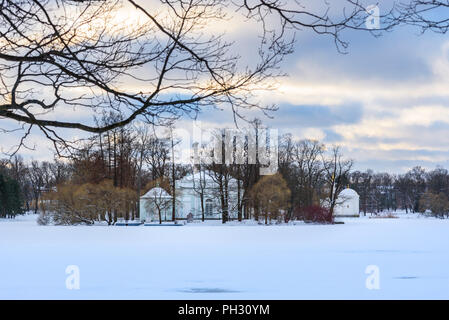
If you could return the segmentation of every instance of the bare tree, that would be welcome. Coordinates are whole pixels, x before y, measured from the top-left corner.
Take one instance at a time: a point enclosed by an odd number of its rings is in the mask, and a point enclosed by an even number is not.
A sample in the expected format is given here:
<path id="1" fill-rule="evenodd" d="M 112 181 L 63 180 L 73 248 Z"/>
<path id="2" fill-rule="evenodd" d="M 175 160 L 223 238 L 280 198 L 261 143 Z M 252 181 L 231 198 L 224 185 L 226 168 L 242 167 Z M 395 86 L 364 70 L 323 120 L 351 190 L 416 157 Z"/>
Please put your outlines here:
<path id="1" fill-rule="evenodd" d="M 182 142 L 182 138 L 175 135 L 174 130 L 174 126 L 170 124 L 168 128 L 169 132 L 169 136 L 170 142 L 169 142 L 171 154 L 171 178 L 172 206 L 172 221 L 176 221 L 176 209 L 177 201 L 176 196 L 177 192 L 176 187 L 176 179 L 180 178 L 179 173 L 183 174 L 183 169 L 182 165 L 177 165 L 175 155 L 175 147 Z"/>
<path id="2" fill-rule="evenodd" d="M 398 177 L 395 183 L 395 186 L 401 196 L 402 202 L 402 207 L 408 212 L 409 209 L 412 213 L 418 211 L 419 203 L 419 199 L 422 194 L 426 191 L 426 175 L 425 170 L 418 166 L 413 168 L 406 173 Z"/>
<path id="3" fill-rule="evenodd" d="M 256 107 L 250 99 L 252 88 L 265 80 L 280 75 L 277 67 L 284 56 L 291 52 L 291 42 L 278 38 L 272 39 L 265 37 L 261 43 L 259 62 L 251 66 L 241 66 L 239 57 L 231 51 L 232 44 L 225 41 L 222 35 L 207 35 L 207 27 L 226 20 L 224 9 L 230 4 L 226 1 L 211 0 L 181 1 L 161 1 L 158 14 L 135 1 L 53 0 L 26 0 L 22 1 L 6 0 L 1 2 L 0 24 L 2 29 L 0 35 L 0 116 L 25 124 L 25 139 L 33 127 L 40 129 L 46 137 L 53 141 L 58 150 L 66 145 L 66 139 L 61 136 L 56 129 L 61 128 L 77 129 L 93 133 L 100 133 L 129 124 L 139 116 L 150 123 L 160 124 L 175 119 L 185 113 L 195 113 L 205 105 L 230 105 L 236 113 L 239 108 Z M 98 125 L 87 122 L 72 122 L 69 110 L 74 110 L 94 115 L 106 111 L 117 111 L 123 116 L 105 125 Z M 127 10 L 134 10 L 136 17 L 140 12 L 143 17 L 138 23 L 123 23 L 120 13 Z M 59 111 L 59 116 L 56 120 L 52 115 Z"/>
<path id="4" fill-rule="evenodd" d="M 152 134 L 146 145 L 146 161 L 148 165 L 151 172 L 152 180 L 155 180 L 162 177 L 166 176 L 168 172 L 168 165 L 170 158 L 170 141 L 166 138 L 160 138 L 153 134 Z"/>
<path id="5" fill-rule="evenodd" d="M 163 0 L 149 4 L 143 1 L 131 0 L 98 1 L 92 0 L 5 0 L 0 2 L 0 117 L 14 120 L 24 133 L 19 145 L 23 146 L 32 129 L 36 128 L 53 141 L 57 151 L 68 147 L 68 140 L 61 135 L 60 129 L 76 129 L 98 134 L 129 124 L 138 118 L 153 124 L 167 123 L 187 113 L 195 115 L 205 106 L 230 107 L 236 116 L 243 117 L 240 111 L 247 108 L 274 110 L 274 106 L 264 106 L 254 99 L 255 89 L 273 89 L 272 79 L 285 74 L 278 69 L 284 57 L 293 51 L 294 33 L 300 30 L 311 30 L 317 34 L 331 37 L 339 50 L 345 50 L 349 44 L 341 37 L 345 29 L 366 31 L 376 35 L 401 23 L 416 25 L 439 32 L 446 32 L 448 20 L 444 16 L 439 20 L 429 15 L 436 9 L 448 7 L 447 1 L 405 1 L 384 6 L 379 29 L 373 30 L 364 24 L 370 15 L 365 4 L 358 0 L 345 0 L 321 3 L 277 0 L 190 0 Z M 207 30 L 212 25 L 220 25 L 239 14 L 258 27 L 257 60 L 251 52 L 251 64 L 244 63 L 247 57 L 236 55 L 236 44 L 225 40 L 226 34 L 214 34 Z M 111 111 L 120 113 L 121 117 L 101 124 L 89 121 L 73 122 L 70 110 L 94 116 Z M 126 11 L 138 19 L 123 23 L 123 15 Z"/>
<path id="6" fill-rule="evenodd" d="M 38 161 L 32 161 L 29 170 L 29 178 L 30 178 L 33 197 L 34 203 L 34 212 L 37 213 L 38 211 L 38 207 L 39 201 L 44 185 L 44 174 L 41 166 Z"/>
<path id="7" fill-rule="evenodd" d="M 208 173 L 212 180 L 217 184 L 218 188 L 216 196 L 220 199 L 222 218 L 222 222 L 223 224 L 229 221 L 229 183 L 232 177 L 230 167 L 226 162 L 226 146 L 227 148 L 225 131 L 227 130 L 221 129 L 220 130 L 216 130 L 213 134 L 217 142 L 216 147 L 213 151 L 213 159 L 212 163 L 207 166 Z"/>
<path id="8" fill-rule="evenodd" d="M 395 17 L 398 23 L 399 23 L 417 26 L 420 28 L 422 33 L 423 33 L 429 30 L 438 33 L 447 33 L 449 29 L 449 2 L 446 0 L 410 0 L 412 1 L 400 2 L 396 8 Z"/>
<path id="9" fill-rule="evenodd" d="M 356 171 L 352 173 L 350 177 L 352 188 L 358 193 L 360 197 L 360 201 L 361 209 L 364 213 L 365 217 L 367 212 L 372 212 L 371 196 L 372 192 L 372 182 L 374 173 L 370 168 L 364 172 Z"/>
<path id="10" fill-rule="evenodd" d="M 327 157 L 322 152 L 322 158 L 324 175 L 324 179 L 326 183 L 326 199 L 328 203 L 330 214 L 332 215 L 337 204 L 343 203 L 346 199 L 340 199 L 339 196 L 340 193 L 345 187 L 349 182 L 349 175 L 353 165 L 353 160 L 344 159 L 341 152 L 341 148 L 338 146 L 333 146 L 329 153 Z"/>
<path id="11" fill-rule="evenodd" d="M 437 167 L 437 168 L 427 174 L 427 186 L 428 190 L 435 194 L 441 193 L 445 193 L 447 196 L 449 193 L 449 175 L 448 170 L 441 167 Z"/>
<path id="12" fill-rule="evenodd" d="M 205 218 L 205 198 L 207 186 L 206 175 L 206 165 L 204 162 L 204 155 L 202 154 L 194 155 L 198 158 L 193 160 L 193 180 L 192 178 L 193 184 L 193 190 L 198 194 L 200 198 L 201 210 L 202 221 L 204 222 Z M 193 147 L 198 154 L 198 143 L 195 143 Z M 206 149 L 205 144 L 202 146 L 202 150 Z"/>
<path id="13" fill-rule="evenodd" d="M 303 207 L 312 206 L 316 195 L 315 192 L 319 189 L 322 178 L 323 168 L 322 164 L 320 162 L 320 155 L 324 149 L 324 145 L 318 141 L 314 140 L 302 140 L 295 145 L 294 152 L 294 160 L 299 170 L 298 180 L 297 182 L 300 187 L 300 194 L 304 195 L 301 200 Z"/>
<path id="14" fill-rule="evenodd" d="M 137 183 L 136 189 L 136 193 L 138 198 L 140 198 L 142 191 L 142 174 L 145 162 L 146 158 L 147 160 L 148 152 L 147 148 L 150 140 L 150 133 L 149 129 L 147 125 L 142 124 L 135 127 L 136 135 L 134 145 L 135 158 L 137 170 L 136 185 Z M 140 206 L 141 205 L 137 204 L 137 215 L 140 219 Z"/>

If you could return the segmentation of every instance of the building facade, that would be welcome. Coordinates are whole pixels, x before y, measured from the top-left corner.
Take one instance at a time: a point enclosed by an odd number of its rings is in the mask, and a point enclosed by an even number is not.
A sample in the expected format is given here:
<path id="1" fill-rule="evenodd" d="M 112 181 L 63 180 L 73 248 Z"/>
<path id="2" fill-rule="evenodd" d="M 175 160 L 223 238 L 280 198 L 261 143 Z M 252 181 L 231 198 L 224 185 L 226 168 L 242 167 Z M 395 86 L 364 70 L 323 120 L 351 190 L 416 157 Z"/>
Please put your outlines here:
<path id="1" fill-rule="evenodd" d="M 222 209 L 219 184 L 213 177 L 214 172 L 200 171 L 186 176 L 175 182 L 176 195 L 175 200 L 175 214 L 177 220 L 187 219 L 188 215 L 192 214 L 194 220 L 202 220 L 203 211 L 205 220 L 218 220 L 222 219 Z M 141 220 L 146 222 L 159 221 L 159 216 L 158 209 L 164 209 L 161 211 L 162 221 L 172 221 L 172 198 L 166 191 L 162 192 L 154 188 L 140 198 L 140 212 Z M 240 196 L 238 189 L 238 181 L 232 177 L 228 182 L 228 197 L 229 219 L 236 219 L 238 215 L 238 204 L 243 194 L 243 189 L 240 190 Z"/>
<path id="2" fill-rule="evenodd" d="M 359 206 L 359 196 L 355 190 L 349 188 L 345 188 L 347 189 L 342 190 L 338 196 L 338 202 L 334 209 L 334 217 L 360 217 L 359 211 L 360 213 Z"/>

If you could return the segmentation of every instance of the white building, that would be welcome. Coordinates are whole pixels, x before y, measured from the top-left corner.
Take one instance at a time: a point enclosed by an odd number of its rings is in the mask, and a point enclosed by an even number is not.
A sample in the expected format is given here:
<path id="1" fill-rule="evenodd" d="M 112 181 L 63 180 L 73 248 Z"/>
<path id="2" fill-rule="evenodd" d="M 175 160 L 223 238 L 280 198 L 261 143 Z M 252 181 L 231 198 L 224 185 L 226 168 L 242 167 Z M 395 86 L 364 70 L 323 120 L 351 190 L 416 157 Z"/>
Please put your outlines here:
<path id="1" fill-rule="evenodd" d="M 359 196 L 355 190 L 347 188 L 340 192 L 338 198 L 336 207 L 334 209 L 334 217 L 359 217 Z"/>
<path id="2" fill-rule="evenodd" d="M 163 221 L 167 221 L 171 219 L 172 213 L 171 205 L 172 201 L 172 196 L 166 191 L 164 189 L 157 186 L 157 187 L 151 189 L 144 195 L 140 199 L 140 215 L 141 221 L 152 221 L 159 220 L 159 209 L 161 212 L 161 217 Z"/>
<path id="3" fill-rule="evenodd" d="M 222 214 L 219 190 L 219 186 L 209 173 L 204 171 L 188 175 L 175 182 L 176 192 L 176 219 L 186 219 L 190 212 L 195 220 L 199 220 L 202 218 L 201 193 L 204 193 L 203 202 L 205 219 L 210 220 L 217 220 L 222 218 Z M 140 198 L 140 215 L 143 222 L 159 221 L 158 212 L 155 206 L 146 205 L 148 200 L 152 201 L 156 198 L 159 203 L 164 203 L 164 196 L 171 204 L 163 209 L 162 215 L 162 219 L 166 221 L 172 220 L 171 196 L 165 191 L 158 190 L 153 191 L 158 188 L 154 188 Z M 238 212 L 238 201 L 237 180 L 232 178 L 228 183 L 229 197 L 229 218 L 233 219 L 237 218 Z M 244 189 L 241 189 L 240 198 L 243 194 Z"/>

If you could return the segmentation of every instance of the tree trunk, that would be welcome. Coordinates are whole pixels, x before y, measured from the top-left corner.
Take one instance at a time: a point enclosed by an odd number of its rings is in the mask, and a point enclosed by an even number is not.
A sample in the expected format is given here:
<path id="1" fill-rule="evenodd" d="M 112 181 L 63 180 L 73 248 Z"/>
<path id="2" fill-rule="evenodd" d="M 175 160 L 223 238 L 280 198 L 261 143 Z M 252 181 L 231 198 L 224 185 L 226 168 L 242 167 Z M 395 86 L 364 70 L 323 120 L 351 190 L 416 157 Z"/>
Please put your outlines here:
<path id="1" fill-rule="evenodd" d="M 242 220 L 242 211 L 241 194 L 241 183 L 239 178 L 237 181 L 237 197 L 238 215 L 238 221 L 241 222 Z"/>
<path id="2" fill-rule="evenodd" d="M 175 172 L 175 168 L 174 149 L 173 131 L 171 131 L 171 137 L 172 157 L 172 220 L 173 222 L 176 221 L 176 193 L 175 176 L 176 178 Z"/>
<path id="3" fill-rule="evenodd" d="M 201 206 L 202 218 L 202 222 L 206 221 L 205 220 L 205 216 L 204 201 L 204 195 L 202 191 L 200 195 Z"/>

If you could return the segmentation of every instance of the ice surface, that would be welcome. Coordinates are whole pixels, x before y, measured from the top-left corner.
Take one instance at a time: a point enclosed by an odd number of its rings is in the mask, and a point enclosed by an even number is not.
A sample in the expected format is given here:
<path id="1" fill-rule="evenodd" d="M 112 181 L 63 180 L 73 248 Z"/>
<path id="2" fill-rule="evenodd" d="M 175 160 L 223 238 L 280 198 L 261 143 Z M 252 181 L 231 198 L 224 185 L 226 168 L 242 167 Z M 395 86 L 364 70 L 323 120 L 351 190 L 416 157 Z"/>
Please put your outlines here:
<path id="1" fill-rule="evenodd" d="M 397 219 L 345 219 L 345 224 L 333 225 L 311 225 L 307 224 L 274 226 L 240 225 L 233 223 L 222 227 L 219 222 L 193 223 L 178 228 L 146 227 L 71 226 L 38 226 L 35 215 L 19 216 L 14 220 L 0 220 L 0 299 L 277 299 L 449 299 L 449 221 L 408 215 Z M 367 290 L 365 283 L 368 275 L 364 273 L 368 265 L 378 265 L 380 273 L 380 290 Z M 66 289 L 67 265 L 78 265 L 80 272 L 80 290 Z"/>

